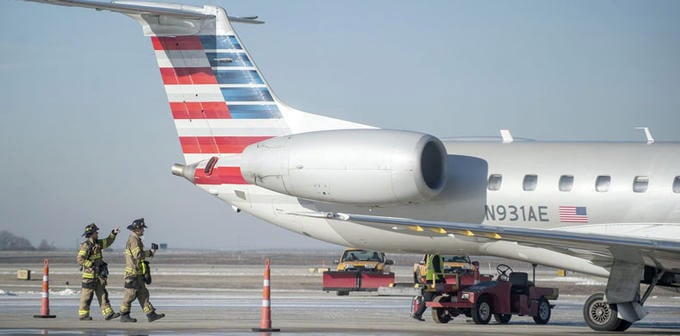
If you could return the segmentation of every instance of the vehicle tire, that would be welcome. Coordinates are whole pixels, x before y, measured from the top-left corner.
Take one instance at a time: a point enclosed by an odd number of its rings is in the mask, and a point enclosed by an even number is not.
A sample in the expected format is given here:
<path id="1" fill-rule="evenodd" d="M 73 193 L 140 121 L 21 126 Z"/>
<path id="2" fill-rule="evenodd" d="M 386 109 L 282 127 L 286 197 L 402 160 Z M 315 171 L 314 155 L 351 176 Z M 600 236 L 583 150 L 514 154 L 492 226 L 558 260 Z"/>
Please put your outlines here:
<path id="1" fill-rule="evenodd" d="M 482 295 L 477 301 L 473 307 L 471 312 L 472 318 L 475 324 L 488 324 L 492 316 L 493 308 L 491 301 L 488 295 Z"/>
<path id="2" fill-rule="evenodd" d="M 504 324 L 508 324 L 511 319 L 512 315 L 513 314 L 493 314 L 494 318 L 497 323 Z"/>
<path id="3" fill-rule="evenodd" d="M 443 323 L 442 324 L 450 322 L 453 318 L 449 313 L 447 309 L 443 308 L 432 308 L 432 317 L 434 321 L 434 322 L 439 323 Z M 441 296 L 434 297 L 433 302 L 449 302 L 449 298 L 439 295 Z"/>
<path id="4" fill-rule="evenodd" d="M 546 324 L 549 322 L 551 315 L 551 309 L 550 305 L 548 301 L 545 297 L 541 296 L 538 300 L 537 305 L 538 305 L 537 310 L 537 315 L 533 317 L 533 321 L 534 320 L 536 324 Z"/>
<path id="5" fill-rule="evenodd" d="M 337 296 L 347 296 L 349 295 L 349 291 L 343 290 L 341 291 L 337 291 Z"/>
<path id="6" fill-rule="evenodd" d="M 583 312 L 584 319 L 590 328 L 597 331 L 624 331 L 630 327 L 633 323 L 617 318 L 618 309 L 616 304 L 609 304 L 604 301 L 604 293 L 597 293 L 590 296 L 586 301 L 584 305 Z"/>

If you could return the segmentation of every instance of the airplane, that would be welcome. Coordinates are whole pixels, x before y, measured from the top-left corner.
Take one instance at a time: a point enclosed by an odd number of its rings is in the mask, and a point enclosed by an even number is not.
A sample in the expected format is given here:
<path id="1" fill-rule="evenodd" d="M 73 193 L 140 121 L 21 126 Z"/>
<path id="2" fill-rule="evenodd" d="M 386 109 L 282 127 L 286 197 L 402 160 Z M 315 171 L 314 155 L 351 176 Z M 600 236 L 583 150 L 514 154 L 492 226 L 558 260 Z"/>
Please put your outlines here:
<path id="1" fill-rule="evenodd" d="M 608 278 L 605 292 L 592 294 L 585 302 L 583 313 L 586 324 L 596 331 L 624 331 L 647 314 L 643 306 L 656 286 L 680 289 L 680 143 L 657 143 L 646 129 L 647 143 L 538 142 L 514 139 L 508 131 L 503 131 L 501 141 L 444 139 L 420 132 L 384 129 L 304 112 L 286 105 L 275 95 L 230 23 L 261 24 L 257 17 L 230 17 L 222 7 L 127 1 L 103 2 L 88 0 L 26 0 L 35 2 L 116 12 L 134 18 L 150 38 L 160 71 L 186 163 L 173 165 L 171 172 L 231 205 L 236 212 L 241 211 L 299 234 L 340 245 L 396 252 L 484 255 L 513 259 Z"/>

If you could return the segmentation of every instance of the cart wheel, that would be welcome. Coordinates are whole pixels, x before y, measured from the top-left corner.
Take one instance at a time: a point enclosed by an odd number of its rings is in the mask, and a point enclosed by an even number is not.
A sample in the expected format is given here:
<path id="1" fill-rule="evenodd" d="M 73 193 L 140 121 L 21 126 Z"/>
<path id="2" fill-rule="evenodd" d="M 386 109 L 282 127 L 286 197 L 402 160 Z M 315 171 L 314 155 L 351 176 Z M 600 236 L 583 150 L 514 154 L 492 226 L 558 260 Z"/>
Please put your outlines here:
<path id="1" fill-rule="evenodd" d="M 349 295 L 349 291 L 344 291 L 344 290 L 342 291 L 337 291 L 337 296 L 347 296 Z"/>
<path id="2" fill-rule="evenodd" d="M 449 313 L 447 309 L 443 308 L 432 308 L 432 316 L 433 320 L 437 323 L 446 323 L 450 322 L 453 318 Z M 441 296 L 436 296 L 433 300 L 433 302 L 449 302 L 449 298 L 439 295 Z"/>
<path id="3" fill-rule="evenodd" d="M 482 295 L 479 299 L 475 304 L 471 312 L 472 318 L 475 324 L 488 324 L 491 318 L 493 308 L 488 295 Z"/>
<path id="4" fill-rule="evenodd" d="M 512 316 L 512 314 L 493 314 L 495 321 L 501 324 L 508 324 Z"/>
<path id="5" fill-rule="evenodd" d="M 551 310 L 550 305 L 548 301 L 545 297 L 541 296 L 538 301 L 537 315 L 532 317 L 534 320 L 536 324 L 547 324 L 550 319 L 551 315 Z"/>

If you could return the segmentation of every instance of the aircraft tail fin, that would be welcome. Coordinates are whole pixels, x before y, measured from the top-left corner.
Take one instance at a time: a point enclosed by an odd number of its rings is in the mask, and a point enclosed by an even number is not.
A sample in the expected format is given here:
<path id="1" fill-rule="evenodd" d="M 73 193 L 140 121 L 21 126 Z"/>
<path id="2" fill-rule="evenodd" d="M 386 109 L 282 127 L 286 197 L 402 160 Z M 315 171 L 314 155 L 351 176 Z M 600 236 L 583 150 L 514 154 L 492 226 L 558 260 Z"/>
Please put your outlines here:
<path id="1" fill-rule="evenodd" d="M 231 22 L 248 23 L 264 23 L 255 17 L 231 17 L 222 8 L 208 5 L 202 7 L 151 2 L 129 1 L 100 2 L 80 0 L 28 0 L 57 5 L 83 7 L 121 13 L 133 18 L 141 24 L 144 34 L 150 37 L 177 130 L 186 165 L 205 167 L 214 156 L 220 159 L 215 168 L 229 170 L 233 176 L 222 178 L 223 183 L 242 183 L 236 158 L 247 145 L 273 137 L 302 132 L 346 128 L 366 128 L 367 126 L 298 111 L 282 103 L 274 94 L 232 27 Z"/>

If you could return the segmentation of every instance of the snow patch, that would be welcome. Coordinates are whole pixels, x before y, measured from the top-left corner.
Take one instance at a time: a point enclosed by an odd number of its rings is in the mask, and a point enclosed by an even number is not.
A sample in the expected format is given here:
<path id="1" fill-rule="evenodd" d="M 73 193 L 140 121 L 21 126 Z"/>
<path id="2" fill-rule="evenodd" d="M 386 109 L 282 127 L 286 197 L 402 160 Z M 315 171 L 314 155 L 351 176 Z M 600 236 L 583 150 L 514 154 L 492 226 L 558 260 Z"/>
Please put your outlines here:
<path id="1" fill-rule="evenodd" d="M 565 277 L 556 277 L 544 280 L 548 281 L 557 282 L 563 282 L 572 283 L 576 285 L 580 285 L 587 286 L 585 285 L 593 286 L 606 285 L 606 281 L 599 280 L 580 277 L 567 276 Z"/>
<path id="2" fill-rule="evenodd" d="M 50 295 L 64 296 L 68 296 L 79 295 L 80 293 L 80 291 L 76 291 L 69 288 L 66 288 L 66 289 L 59 291 L 50 291 Z"/>
<path id="3" fill-rule="evenodd" d="M 5 291 L 7 290 L 0 289 L 0 296 L 16 296 L 16 294 L 10 291 Z"/>

